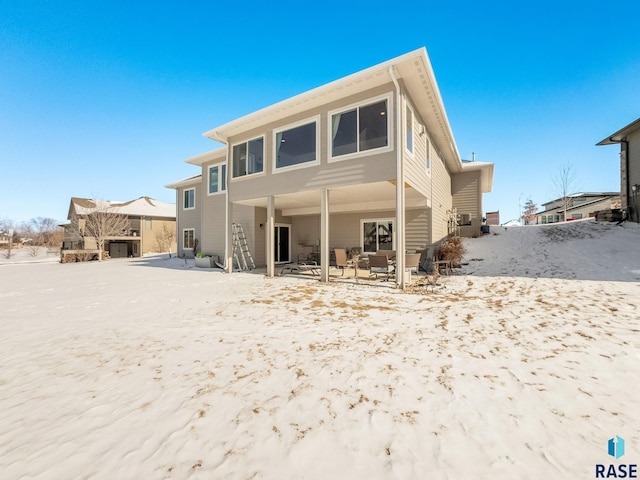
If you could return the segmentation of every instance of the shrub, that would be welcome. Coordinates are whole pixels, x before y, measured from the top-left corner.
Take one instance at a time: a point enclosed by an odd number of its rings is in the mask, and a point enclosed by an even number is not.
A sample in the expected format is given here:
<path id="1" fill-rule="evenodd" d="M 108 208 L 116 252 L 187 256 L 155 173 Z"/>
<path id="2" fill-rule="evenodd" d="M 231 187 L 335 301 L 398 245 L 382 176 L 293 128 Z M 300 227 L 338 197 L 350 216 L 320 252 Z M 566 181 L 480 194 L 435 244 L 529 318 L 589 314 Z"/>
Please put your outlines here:
<path id="1" fill-rule="evenodd" d="M 439 260 L 446 260 L 450 261 L 453 267 L 460 267 L 465 251 L 461 238 L 457 236 L 453 236 L 445 241 L 439 246 L 437 255 Z"/>

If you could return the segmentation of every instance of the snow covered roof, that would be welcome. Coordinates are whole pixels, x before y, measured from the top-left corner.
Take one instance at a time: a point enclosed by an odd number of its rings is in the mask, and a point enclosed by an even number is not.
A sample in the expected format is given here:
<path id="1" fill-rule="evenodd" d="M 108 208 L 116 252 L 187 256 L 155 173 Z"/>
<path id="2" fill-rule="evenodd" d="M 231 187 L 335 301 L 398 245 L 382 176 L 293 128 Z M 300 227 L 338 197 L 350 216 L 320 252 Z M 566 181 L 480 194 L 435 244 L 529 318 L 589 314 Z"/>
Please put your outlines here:
<path id="1" fill-rule="evenodd" d="M 86 215 L 91 213 L 97 209 L 109 209 L 114 212 L 134 216 L 157 217 L 172 218 L 176 218 L 176 204 L 163 202 L 144 196 L 137 199 L 126 202 L 110 201 L 72 197 L 69 213 L 69 219 L 71 216 L 71 211 L 74 210 L 76 214 L 82 215 Z"/>

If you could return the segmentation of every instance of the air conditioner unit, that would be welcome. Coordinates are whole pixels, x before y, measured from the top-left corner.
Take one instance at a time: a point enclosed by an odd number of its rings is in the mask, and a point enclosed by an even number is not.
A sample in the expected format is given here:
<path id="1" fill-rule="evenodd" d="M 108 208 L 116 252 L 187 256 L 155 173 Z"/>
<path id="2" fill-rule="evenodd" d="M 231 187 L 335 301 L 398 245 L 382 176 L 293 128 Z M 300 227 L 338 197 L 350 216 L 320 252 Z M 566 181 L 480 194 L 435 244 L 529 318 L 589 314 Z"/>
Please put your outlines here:
<path id="1" fill-rule="evenodd" d="M 464 213 L 459 215 L 459 225 L 470 225 L 471 223 L 470 213 Z"/>

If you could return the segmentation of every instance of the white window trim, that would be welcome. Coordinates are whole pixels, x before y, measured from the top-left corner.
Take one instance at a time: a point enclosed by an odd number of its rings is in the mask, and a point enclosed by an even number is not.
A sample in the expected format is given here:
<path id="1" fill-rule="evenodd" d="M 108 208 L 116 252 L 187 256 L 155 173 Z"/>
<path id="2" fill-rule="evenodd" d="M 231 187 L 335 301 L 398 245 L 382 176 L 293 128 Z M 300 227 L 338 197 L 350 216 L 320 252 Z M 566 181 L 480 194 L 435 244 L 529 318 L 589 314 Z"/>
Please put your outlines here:
<path id="1" fill-rule="evenodd" d="M 207 195 L 210 196 L 218 195 L 226 193 L 227 188 L 227 179 L 225 179 L 225 189 L 220 189 L 216 192 L 211 192 L 210 189 L 211 185 L 210 184 L 211 173 L 210 170 L 214 168 L 219 168 L 219 173 L 218 177 L 219 181 L 219 187 L 220 187 L 220 180 L 222 173 L 222 166 L 227 164 L 226 160 L 225 162 L 209 165 L 207 169 Z M 228 170 L 228 165 L 227 168 Z"/>
<path id="2" fill-rule="evenodd" d="M 393 96 L 391 92 L 366 99 L 365 100 L 332 110 L 328 112 L 327 121 L 327 149 L 327 157 L 329 163 L 337 162 L 370 155 L 374 155 L 393 151 L 394 147 L 394 124 L 395 112 L 393 106 Z M 333 156 L 332 151 L 333 136 L 332 127 L 332 115 L 344 112 L 379 102 L 382 100 L 387 100 L 387 136 L 388 146 L 337 156 Z"/>
<path id="3" fill-rule="evenodd" d="M 191 228 L 183 228 L 182 231 L 182 238 L 181 236 L 182 248 L 184 250 L 194 250 L 194 248 L 192 247 L 186 247 L 184 244 L 185 233 L 188 231 L 193 231 L 194 244 L 195 242 L 195 228 Z"/>
<path id="4" fill-rule="evenodd" d="M 230 162 L 228 162 L 231 166 L 226 168 L 231 168 L 230 175 L 230 182 L 240 181 L 244 180 L 248 178 L 253 178 L 266 175 L 267 165 L 266 166 L 267 161 L 266 154 L 267 149 L 266 140 L 266 135 L 260 135 L 247 139 L 248 140 L 241 141 L 231 145 L 229 152 Z M 248 153 L 248 143 L 252 141 L 260 139 L 261 137 L 263 140 L 263 167 L 262 171 L 254 173 L 236 177 L 233 176 L 233 164 L 234 160 L 233 155 L 233 150 L 235 146 L 243 144 L 247 144 L 247 155 Z"/>
<path id="5" fill-rule="evenodd" d="M 273 131 L 272 138 L 273 142 L 272 151 L 272 156 L 273 160 L 272 165 L 272 172 L 274 174 L 316 166 L 320 165 L 320 142 L 321 126 L 320 128 L 321 119 L 320 114 L 312 117 L 293 123 L 284 126 Z M 310 124 L 315 122 L 316 126 L 316 143 L 315 152 L 316 160 L 299 164 L 283 167 L 277 167 L 277 157 L 276 153 L 277 147 L 277 134 L 298 127 Z"/>
<path id="6" fill-rule="evenodd" d="M 187 188 L 183 189 L 182 194 L 182 206 L 183 210 L 194 210 L 196 207 L 196 191 L 195 187 L 189 187 L 191 188 Z M 191 207 L 185 207 L 185 196 L 186 192 L 191 191 L 192 189 L 194 193 L 193 196 L 194 201 L 193 202 L 193 206 Z"/>
<path id="7" fill-rule="evenodd" d="M 396 251 L 396 226 L 397 222 L 395 217 L 390 217 L 386 218 L 376 218 L 360 219 L 360 247 L 363 255 L 374 255 L 375 253 L 368 252 L 364 252 L 364 233 L 363 229 L 364 223 L 369 223 L 374 222 L 378 223 L 383 222 L 393 222 L 392 250 Z"/>

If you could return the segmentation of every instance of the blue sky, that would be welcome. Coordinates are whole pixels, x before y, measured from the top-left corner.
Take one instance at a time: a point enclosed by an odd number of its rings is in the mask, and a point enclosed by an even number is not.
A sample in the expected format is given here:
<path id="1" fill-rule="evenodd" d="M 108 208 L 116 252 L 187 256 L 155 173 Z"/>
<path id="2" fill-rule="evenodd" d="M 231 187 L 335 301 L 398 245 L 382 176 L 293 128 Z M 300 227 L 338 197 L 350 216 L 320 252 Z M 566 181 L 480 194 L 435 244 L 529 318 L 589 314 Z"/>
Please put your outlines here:
<path id="1" fill-rule="evenodd" d="M 618 147 L 595 147 L 601 139 L 640 117 L 640 38 L 634 26 L 640 19 L 640 1 L 624 0 L 607 4 L 601 1 L 471 2 L 343 2 L 231 2 L 195 1 L 179 2 L 63 1 L 0 0 L 0 217 L 21 221 L 40 216 L 65 220 L 71 195 L 126 201 L 145 195 L 174 203 L 175 193 L 163 186 L 200 172 L 182 160 L 219 146 L 201 135 L 204 131 L 281 100 L 426 45 L 461 157 L 496 163 L 493 192 L 485 196 L 485 211 L 500 210 L 503 222 L 518 215 L 518 203 L 530 198 L 539 205 L 555 197 L 552 178 L 564 163 L 575 165 L 580 191 L 619 191 Z"/>

